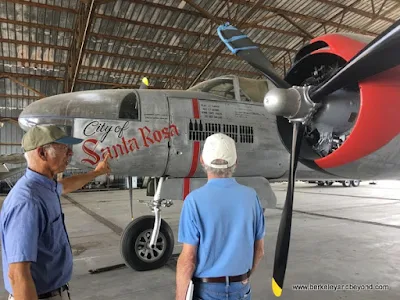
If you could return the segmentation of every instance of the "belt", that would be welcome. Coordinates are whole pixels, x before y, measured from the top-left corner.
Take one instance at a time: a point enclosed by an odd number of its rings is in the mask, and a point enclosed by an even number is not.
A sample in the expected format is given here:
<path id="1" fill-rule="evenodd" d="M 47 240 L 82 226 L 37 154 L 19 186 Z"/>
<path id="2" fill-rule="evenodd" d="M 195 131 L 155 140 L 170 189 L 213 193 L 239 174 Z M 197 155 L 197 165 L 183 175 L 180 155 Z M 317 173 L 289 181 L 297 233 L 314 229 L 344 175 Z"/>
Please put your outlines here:
<path id="1" fill-rule="evenodd" d="M 193 277 L 192 281 L 194 282 L 213 283 L 225 283 L 227 280 L 228 277 L 229 282 L 238 282 L 243 281 L 249 278 L 250 276 L 251 271 L 249 271 L 246 273 L 241 275 L 233 276 L 214 277 L 208 278 L 201 278 Z"/>
<path id="2" fill-rule="evenodd" d="M 61 287 L 49 292 L 42 294 L 38 295 L 38 299 L 44 299 L 52 297 L 61 295 L 62 292 L 69 289 L 68 284 L 66 284 Z"/>

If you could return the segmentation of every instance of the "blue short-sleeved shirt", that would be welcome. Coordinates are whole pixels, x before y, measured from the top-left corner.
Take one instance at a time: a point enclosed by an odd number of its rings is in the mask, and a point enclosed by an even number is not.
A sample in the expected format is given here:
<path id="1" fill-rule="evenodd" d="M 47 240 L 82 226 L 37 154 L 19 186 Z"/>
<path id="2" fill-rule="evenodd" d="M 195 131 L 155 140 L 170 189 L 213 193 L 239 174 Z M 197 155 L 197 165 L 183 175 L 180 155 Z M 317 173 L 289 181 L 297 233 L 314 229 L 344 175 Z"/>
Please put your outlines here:
<path id="1" fill-rule="evenodd" d="M 265 234 L 265 222 L 262 208 L 255 190 L 240 184 L 233 178 L 217 178 L 210 180 L 202 187 L 191 192 L 184 201 L 180 219 L 178 237 L 179 242 L 198 246 L 197 265 L 193 277 L 209 277 L 232 276 L 244 274 L 252 268 L 254 252 L 254 242 L 263 238 Z"/>
<path id="2" fill-rule="evenodd" d="M 12 289 L 8 277 L 9 264 L 17 262 L 31 261 L 31 272 L 38 294 L 42 294 L 60 287 L 70 281 L 72 273 L 73 259 L 67 233 L 64 224 L 64 216 L 61 209 L 60 198 L 62 190 L 61 184 L 29 169 L 24 174 L 18 181 L 8 195 L 3 204 L 0 216 L 0 224 L 2 247 L 2 258 L 4 285 L 7 291 L 12 295 Z"/>

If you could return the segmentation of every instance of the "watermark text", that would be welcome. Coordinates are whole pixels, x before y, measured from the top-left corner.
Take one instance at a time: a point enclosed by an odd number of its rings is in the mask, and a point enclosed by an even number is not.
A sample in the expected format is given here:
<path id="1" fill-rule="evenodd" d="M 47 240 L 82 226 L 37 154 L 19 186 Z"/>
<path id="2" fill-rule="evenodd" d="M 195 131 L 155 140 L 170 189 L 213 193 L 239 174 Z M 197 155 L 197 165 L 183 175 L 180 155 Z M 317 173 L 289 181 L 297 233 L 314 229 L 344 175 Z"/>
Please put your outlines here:
<path id="1" fill-rule="evenodd" d="M 308 284 L 296 284 L 292 285 L 292 290 L 301 291 L 345 291 L 343 290 L 350 291 L 367 291 L 378 290 L 385 291 L 390 289 L 389 284 L 381 284 L 377 283 L 373 284 L 374 283 L 368 284 L 356 284 L 348 283 L 340 284 L 320 283 L 316 284 L 310 283 Z"/>

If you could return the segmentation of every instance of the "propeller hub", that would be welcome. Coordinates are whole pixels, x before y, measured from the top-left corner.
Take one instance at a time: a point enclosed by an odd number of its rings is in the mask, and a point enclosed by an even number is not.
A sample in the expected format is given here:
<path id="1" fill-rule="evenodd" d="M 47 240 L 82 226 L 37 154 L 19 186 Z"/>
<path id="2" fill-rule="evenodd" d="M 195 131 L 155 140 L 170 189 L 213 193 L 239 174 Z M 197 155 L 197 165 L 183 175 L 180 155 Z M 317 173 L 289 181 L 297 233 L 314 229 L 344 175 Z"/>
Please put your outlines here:
<path id="1" fill-rule="evenodd" d="M 299 110 L 301 103 L 301 95 L 297 90 L 293 88 L 285 89 L 280 88 L 276 88 L 271 90 L 265 95 L 264 100 L 264 106 L 267 111 L 272 114 L 278 116 L 282 116 L 288 118 L 295 116 Z"/>
<path id="2" fill-rule="evenodd" d="M 272 114 L 277 116 L 281 116 L 286 118 L 292 122 L 300 122 L 304 124 L 309 121 L 311 117 L 316 110 L 320 105 L 313 102 L 308 95 L 309 87 L 301 86 L 294 86 L 287 89 L 276 88 L 271 90 L 265 95 L 264 100 L 264 106 L 267 111 Z"/>

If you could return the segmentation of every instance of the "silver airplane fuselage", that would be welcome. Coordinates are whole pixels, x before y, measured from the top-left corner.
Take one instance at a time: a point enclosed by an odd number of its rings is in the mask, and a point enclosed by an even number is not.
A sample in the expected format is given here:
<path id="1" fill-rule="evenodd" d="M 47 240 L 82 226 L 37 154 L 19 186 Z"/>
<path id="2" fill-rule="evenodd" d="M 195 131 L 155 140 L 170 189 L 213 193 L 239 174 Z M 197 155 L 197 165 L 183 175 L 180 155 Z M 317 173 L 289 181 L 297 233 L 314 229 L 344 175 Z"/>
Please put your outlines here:
<path id="1" fill-rule="evenodd" d="M 261 103 L 236 101 L 200 92 L 176 91 L 165 90 L 161 91 L 151 90 L 106 90 L 101 92 L 91 91 L 60 95 L 40 100 L 27 107 L 19 117 L 19 123 L 24 130 L 35 124 L 58 124 L 77 137 L 84 139 L 83 143 L 74 146 L 71 165 L 81 168 L 93 168 L 108 152 L 113 173 L 134 176 L 205 177 L 199 160 L 203 143 L 208 136 L 217 132 L 224 132 L 236 141 L 238 156 L 238 164 L 235 174 L 240 177 L 260 176 L 273 179 L 282 177 L 286 173 L 289 154 L 283 145 L 277 131 L 275 117 L 268 114 Z"/>

